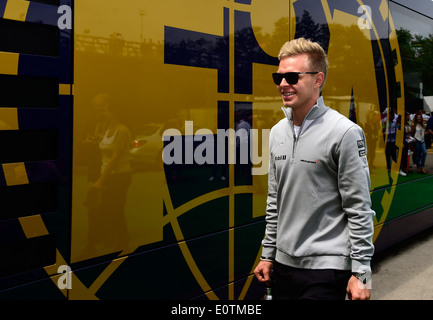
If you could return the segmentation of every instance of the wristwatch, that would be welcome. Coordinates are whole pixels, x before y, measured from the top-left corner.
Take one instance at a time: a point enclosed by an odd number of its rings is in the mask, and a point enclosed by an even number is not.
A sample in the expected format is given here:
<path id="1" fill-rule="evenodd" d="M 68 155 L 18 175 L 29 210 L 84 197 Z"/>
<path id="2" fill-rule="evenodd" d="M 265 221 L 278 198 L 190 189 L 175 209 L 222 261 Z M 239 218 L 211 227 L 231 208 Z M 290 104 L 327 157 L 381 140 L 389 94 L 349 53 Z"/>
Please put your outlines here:
<path id="1" fill-rule="evenodd" d="M 262 261 L 274 262 L 274 259 L 269 257 L 265 257 L 263 256 L 259 259 Z"/>
<path id="2" fill-rule="evenodd" d="M 352 275 L 362 282 L 364 284 L 368 283 L 367 282 L 367 272 L 365 271 L 363 272 L 352 272 Z"/>

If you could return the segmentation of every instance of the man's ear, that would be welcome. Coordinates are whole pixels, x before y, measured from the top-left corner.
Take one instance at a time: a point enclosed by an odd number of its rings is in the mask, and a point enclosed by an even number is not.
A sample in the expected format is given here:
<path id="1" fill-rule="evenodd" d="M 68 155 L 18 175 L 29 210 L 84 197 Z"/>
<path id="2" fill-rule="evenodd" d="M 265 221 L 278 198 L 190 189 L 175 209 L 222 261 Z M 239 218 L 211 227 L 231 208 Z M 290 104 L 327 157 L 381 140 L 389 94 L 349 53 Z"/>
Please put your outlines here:
<path id="1" fill-rule="evenodd" d="M 316 74 L 315 81 L 315 87 L 320 88 L 321 84 L 322 85 L 324 81 L 324 74 L 322 72 L 318 72 L 320 73 Z"/>

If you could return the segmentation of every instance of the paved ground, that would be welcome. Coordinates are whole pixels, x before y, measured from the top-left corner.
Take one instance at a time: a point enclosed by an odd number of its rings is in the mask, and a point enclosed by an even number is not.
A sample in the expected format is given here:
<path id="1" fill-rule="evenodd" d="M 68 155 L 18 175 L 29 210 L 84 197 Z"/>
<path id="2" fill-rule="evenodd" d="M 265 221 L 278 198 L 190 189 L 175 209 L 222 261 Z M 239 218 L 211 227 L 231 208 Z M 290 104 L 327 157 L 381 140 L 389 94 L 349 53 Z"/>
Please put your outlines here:
<path id="1" fill-rule="evenodd" d="M 429 147 L 431 148 L 427 149 L 427 154 L 425 164 L 425 169 L 427 170 L 428 174 L 433 174 L 433 147 Z M 412 155 L 410 158 L 410 171 L 412 172 L 416 172 L 416 170 L 417 170 L 415 165 L 413 165 L 412 159 Z"/>
<path id="2" fill-rule="evenodd" d="M 373 283 L 372 300 L 433 300 L 433 228 L 430 228 L 374 256 L 372 265 L 373 277 Z M 425 167 L 429 174 L 433 173 L 433 149 L 429 148 Z M 412 165 L 411 172 L 415 171 L 416 167 Z"/>
<path id="3" fill-rule="evenodd" d="M 433 228 L 431 228 L 378 254 L 373 261 L 372 267 L 373 271 L 373 283 L 372 300 L 433 300 L 433 287 L 432 283 L 433 277 Z"/>

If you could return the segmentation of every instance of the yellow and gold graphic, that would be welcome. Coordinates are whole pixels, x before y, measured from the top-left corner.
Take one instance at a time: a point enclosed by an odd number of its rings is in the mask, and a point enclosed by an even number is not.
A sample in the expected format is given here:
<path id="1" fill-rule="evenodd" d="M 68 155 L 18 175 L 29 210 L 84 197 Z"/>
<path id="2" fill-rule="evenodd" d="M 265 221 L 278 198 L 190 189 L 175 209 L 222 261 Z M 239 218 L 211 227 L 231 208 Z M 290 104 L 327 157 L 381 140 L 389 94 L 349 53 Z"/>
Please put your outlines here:
<path id="1" fill-rule="evenodd" d="M 61 208 L 68 218 L 66 234 L 57 244 L 56 264 L 43 268 L 65 297 L 71 299 L 98 299 L 121 293 L 119 286 L 147 286 L 132 274 L 139 268 L 146 270 L 170 270 L 175 275 L 189 280 L 183 294 L 193 297 L 204 295 L 210 299 L 246 299 L 253 281 L 252 272 L 260 257 L 260 244 L 266 211 L 269 130 L 282 118 L 281 101 L 270 75 L 278 69 L 278 54 L 283 42 L 298 37 L 312 37 L 326 48 L 330 65 L 323 96 L 326 104 L 342 113 L 361 126 L 366 134 L 368 148 L 367 157 L 372 183 L 371 190 L 381 211 L 376 218 L 376 239 L 387 219 L 394 198 L 402 154 L 398 152 L 392 160 L 387 149 L 390 138 L 396 150 L 402 150 L 403 131 L 395 128 L 398 115 L 404 115 L 404 79 L 396 30 L 386 0 L 379 1 L 370 7 L 360 0 L 348 2 L 325 0 L 276 0 L 270 5 L 266 0 L 174 0 L 154 1 L 132 0 L 126 4 L 118 1 L 77 1 L 73 3 L 73 31 L 59 30 L 59 57 L 56 48 L 41 55 L 15 52 L 0 52 L 0 73 L 5 80 L 17 76 L 16 87 L 26 86 L 40 76 L 55 99 L 35 105 L 3 105 L 0 109 L 0 131 L 41 130 L 52 133 L 58 141 L 57 159 L 31 159 L 2 164 L 5 188 L 14 188 L 31 184 L 39 169 L 45 165 L 59 166 L 72 175 L 71 186 L 65 187 L 69 178 L 55 177 L 58 199 L 72 201 Z M 25 29 L 35 22 L 38 9 L 51 20 L 42 22 L 41 34 L 56 38 L 52 5 L 36 4 L 23 0 L 8 0 L 3 5 L 3 17 L 10 28 L 19 23 Z M 36 214 L 18 218 L 26 239 L 50 235 L 56 216 Z M 240 145 L 249 135 L 248 162 L 241 164 Z M 60 131 L 53 123 L 60 119 L 71 124 L 71 130 Z M 70 286 L 57 286 L 64 276 L 72 277 Z M 55 68 L 69 66 L 71 74 L 62 74 Z M 228 133 L 223 142 L 217 138 L 221 130 Z M 37 112 L 44 115 L 44 119 L 32 119 Z M 198 161 L 196 155 L 206 159 L 205 164 Z M 246 128 L 247 137 L 237 133 Z M 67 32 L 74 32 L 69 40 Z M 219 157 L 224 150 L 223 161 Z"/>
<path id="2" fill-rule="evenodd" d="M 188 267 L 203 292 L 211 299 L 219 299 L 188 244 L 189 227 L 183 222 L 196 208 L 219 199 L 227 199 L 226 216 L 227 246 L 228 299 L 244 298 L 253 277 L 249 277 L 237 297 L 232 283 L 236 280 L 236 260 L 237 196 L 250 194 L 252 206 L 249 219 L 263 218 L 265 214 L 267 186 L 267 174 L 253 175 L 250 184 L 239 183 L 236 165 L 229 163 L 218 187 L 212 189 L 207 182 L 211 169 L 163 166 L 164 130 L 173 129 L 182 134 L 186 144 L 190 133 L 185 133 L 185 123 L 193 122 L 195 130 L 206 129 L 215 134 L 224 122 L 224 129 L 236 127 L 239 114 L 251 112 L 251 126 L 259 132 L 254 138 L 263 163 L 267 163 L 267 138 L 260 130 L 268 130 L 281 117 L 280 102 L 270 78 L 278 64 L 276 57 L 282 44 L 295 37 L 302 27 L 300 7 L 306 4 L 302 1 L 276 1 L 271 7 L 266 1 L 219 1 L 203 2 L 194 0 L 153 2 L 134 0 L 127 5 L 103 1 L 75 2 L 74 69 L 74 88 L 61 87 L 61 92 L 74 89 L 74 150 L 71 251 L 71 263 L 111 254 L 123 261 L 142 247 L 165 241 L 164 228 L 170 227 Z M 325 23 L 329 31 L 328 55 L 331 63 L 326 86 L 323 94 L 327 103 L 347 116 L 353 114 L 360 125 L 373 121 L 376 130 L 382 134 L 381 112 L 375 65 L 378 60 L 385 61 L 384 50 L 378 41 L 378 52 L 373 52 L 371 43 L 380 37 L 373 18 L 369 16 L 372 29 L 360 29 L 358 23 L 360 17 L 330 6 L 330 1 L 321 0 Z M 389 178 L 396 179 L 398 160 L 388 175 L 383 143 L 374 141 L 370 166 L 377 168 L 372 175 L 372 189 L 389 184 Z M 392 193 L 385 193 L 382 203 L 384 211 L 377 223 L 382 223 L 386 217 L 393 197 Z M 116 262 L 95 281 L 93 287 L 99 287 L 120 264 Z M 379 9 L 383 19 L 390 18 L 386 1 L 382 1 Z M 398 82 L 403 83 L 400 63 L 394 69 Z M 393 49 L 398 48 L 393 30 L 390 37 Z M 400 96 L 396 113 L 404 113 Z M 383 78 L 388 82 L 388 71 L 384 65 Z M 254 262 L 258 261 L 260 250 L 258 246 Z M 97 290 L 91 289 L 87 293 L 97 296 Z M 228 146 L 236 143 L 232 135 Z M 386 111 L 391 108 L 388 97 Z M 129 159 L 132 166 L 126 165 L 125 159 Z M 357 7 L 364 5 L 362 1 L 357 1 Z M 111 183 L 115 177 L 119 183 Z"/>
<path id="3" fill-rule="evenodd" d="M 31 1 L 21 0 L 8 0 L 5 9 L 4 13 L 3 18 L 12 20 L 21 21 L 25 21 L 26 19 L 27 14 L 30 2 Z"/>

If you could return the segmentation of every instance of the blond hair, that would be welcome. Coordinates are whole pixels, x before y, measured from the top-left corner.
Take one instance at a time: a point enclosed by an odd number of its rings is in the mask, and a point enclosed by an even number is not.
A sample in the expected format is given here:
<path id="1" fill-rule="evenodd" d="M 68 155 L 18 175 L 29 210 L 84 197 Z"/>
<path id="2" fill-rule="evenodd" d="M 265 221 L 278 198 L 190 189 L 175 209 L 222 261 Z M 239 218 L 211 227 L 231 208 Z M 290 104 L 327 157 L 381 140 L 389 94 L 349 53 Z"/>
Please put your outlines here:
<path id="1" fill-rule="evenodd" d="M 287 42 L 283 45 L 280 51 L 278 57 L 280 61 L 283 58 L 303 54 L 308 54 L 308 62 L 312 70 L 307 71 L 322 72 L 324 75 L 324 79 L 327 77 L 328 69 L 328 62 L 326 53 L 323 48 L 319 44 L 308 39 L 303 38 L 299 38 Z M 320 89 L 322 89 L 324 85 L 325 81 L 324 80 Z"/>

